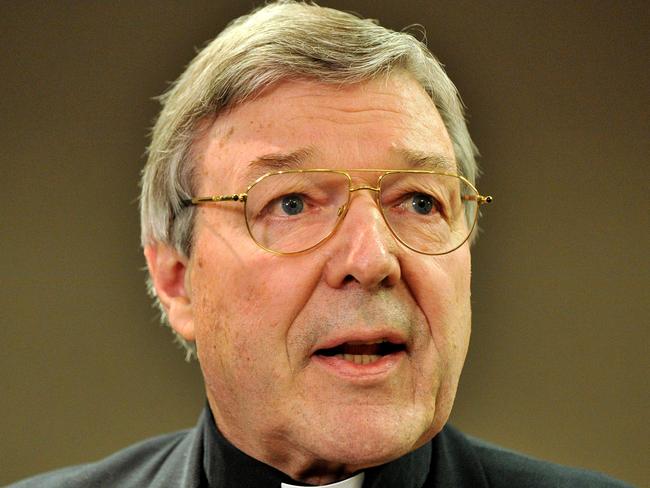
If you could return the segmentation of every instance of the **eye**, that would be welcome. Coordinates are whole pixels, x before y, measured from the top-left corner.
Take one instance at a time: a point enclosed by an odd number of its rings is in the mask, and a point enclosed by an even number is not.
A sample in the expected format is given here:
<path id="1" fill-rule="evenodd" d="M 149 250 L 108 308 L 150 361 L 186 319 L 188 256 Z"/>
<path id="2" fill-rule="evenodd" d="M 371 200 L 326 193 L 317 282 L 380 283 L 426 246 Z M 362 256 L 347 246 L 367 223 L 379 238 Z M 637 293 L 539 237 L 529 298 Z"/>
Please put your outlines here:
<path id="1" fill-rule="evenodd" d="M 281 202 L 281 207 L 284 212 L 288 215 L 296 215 L 302 212 L 304 207 L 303 198 L 299 195 L 293 194 L 282 197 Z"/>
<path id="2" fill-rule="evenodd" d="M 424 215 L 431 213 L 432 209 L 437 206 L 436 200 L 430 195 L 422 193 L 414 193 L 411 198 L 411 204 L 415 212 Z"/>

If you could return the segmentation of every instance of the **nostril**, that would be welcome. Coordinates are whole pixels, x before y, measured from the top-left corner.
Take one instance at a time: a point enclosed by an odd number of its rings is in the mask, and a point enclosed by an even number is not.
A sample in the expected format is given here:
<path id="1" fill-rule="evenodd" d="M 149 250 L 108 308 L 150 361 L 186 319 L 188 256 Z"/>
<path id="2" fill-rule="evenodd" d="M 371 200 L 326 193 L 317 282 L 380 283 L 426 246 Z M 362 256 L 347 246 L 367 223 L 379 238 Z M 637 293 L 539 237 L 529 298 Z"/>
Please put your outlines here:
<path id="1" fill-rule="evenodd" d="M 387 275 L 381 282 L 381 286 L 387 288 L 394 286 L 395 282 L 395 280 L 390 276 L 392 275 Z"/>
<path id="2" fill-rule="evenodd" d="M 356 281 L 356 279 L 351 275 L 349 274 L 344 277 L 343 282 L 345 284 L 350 283 Z"/>

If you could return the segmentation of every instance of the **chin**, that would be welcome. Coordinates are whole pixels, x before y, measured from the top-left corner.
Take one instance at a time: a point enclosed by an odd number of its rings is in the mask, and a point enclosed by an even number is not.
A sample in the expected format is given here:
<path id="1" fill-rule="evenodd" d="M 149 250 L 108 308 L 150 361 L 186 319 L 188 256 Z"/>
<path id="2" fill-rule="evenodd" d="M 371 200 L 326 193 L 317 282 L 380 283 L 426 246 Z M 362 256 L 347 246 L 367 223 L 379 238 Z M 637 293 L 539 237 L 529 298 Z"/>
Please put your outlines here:
<path id="1" fill-rule="evenodd" d="M 352 412 L 338 412 L 333 420 L 337 425 L 333 427 L 326 422 L 321 425 L 321 434 L 316 451 L 319 458 L 333 463 L 340 463 L 353 467 L 353 471 L 383 464 L 394 460 L 418 448 L 432 438 L 438 431 L 431 410 L 419 409 L 410 412 L 403 408 L 392 408 L 387 412 L 385 408 L 363 406 Z"/>

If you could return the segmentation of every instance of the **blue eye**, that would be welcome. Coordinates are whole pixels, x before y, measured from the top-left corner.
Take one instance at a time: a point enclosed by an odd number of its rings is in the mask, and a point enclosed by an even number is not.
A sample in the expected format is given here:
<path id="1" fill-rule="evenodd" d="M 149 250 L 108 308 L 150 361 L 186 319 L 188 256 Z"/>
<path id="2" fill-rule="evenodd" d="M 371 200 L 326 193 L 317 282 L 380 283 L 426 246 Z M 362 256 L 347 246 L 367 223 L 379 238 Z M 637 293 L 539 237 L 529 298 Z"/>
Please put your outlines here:
<path id="1" fill-rule="evenodd" d="M 282 198 L 281 202 L 281 206 L 284 212 L 288 215 L 296 215 L 302 212 L 304 207 L 304 203 L 302 197 L 294 194 L 295 195 L 288 195 Z"/>
<path id="2" fill-rule="evenodd" d="M 413 208 L 417 213 L 425 215 L 430 213 L 435 205 L 435 199 L 429 195 L 421 193 L 413 193 L 411 204 Z"/>

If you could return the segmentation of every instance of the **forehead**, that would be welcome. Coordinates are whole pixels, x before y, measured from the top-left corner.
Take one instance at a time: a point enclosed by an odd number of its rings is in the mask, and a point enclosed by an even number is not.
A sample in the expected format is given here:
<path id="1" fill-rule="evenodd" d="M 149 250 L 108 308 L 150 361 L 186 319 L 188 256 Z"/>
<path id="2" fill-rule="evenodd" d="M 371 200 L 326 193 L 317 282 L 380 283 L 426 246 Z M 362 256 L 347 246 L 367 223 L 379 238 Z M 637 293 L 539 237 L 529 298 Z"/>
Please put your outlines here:
<path id="1" fill-rule="evenodd" d="M 446 129 L 434 104 L 419 84 L 407 74 L 399 73 L 386 77 L 352 85 L 341 86 L 301 80 L 283 81 L 259 97 L 238 106 L 207 124 L 193 150 L 196 156 L 197 186 L 203 190 L 236 191 L 268 171 L 293 167 L 362 168 L 380 168 L 444 166 L 446 170 L 455 170 L 453 150 Z"/>

